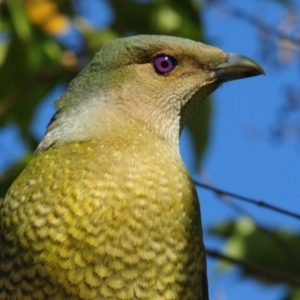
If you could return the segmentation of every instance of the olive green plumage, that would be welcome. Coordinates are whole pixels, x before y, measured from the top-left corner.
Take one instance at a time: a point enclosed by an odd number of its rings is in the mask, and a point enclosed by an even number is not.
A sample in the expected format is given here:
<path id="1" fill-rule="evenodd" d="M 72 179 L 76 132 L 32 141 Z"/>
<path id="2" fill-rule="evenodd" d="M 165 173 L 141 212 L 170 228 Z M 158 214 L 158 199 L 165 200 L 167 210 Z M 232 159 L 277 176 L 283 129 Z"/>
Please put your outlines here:
<path id="1" fill-rule="evenodd" d="M 53 118 L 32 162 L 17 179 L 8 192 L 1 211 L 0 236 L 0 299 L 180 299 L 207 300 L 206 267 L 198 199 L 191 179 L 181 160 L 178 149 L 178 140 L 182 128 L 191 114 L 205 98 L 224 81 L 261 74 L 262 70 L 254 62 L 239 56 L 238 62 L 231 62 L 231 56 L 218 49 L 185 39 L 160 36 L 138 36 L 116 40 L 105 45 L 86 69 L 72 82 L 68 91 L 57 103 L 58 112 Z M 169 54 L 177 60 L 175 68 L 166 74 L 157 74 L 153 65 L 158 54 Z"/>

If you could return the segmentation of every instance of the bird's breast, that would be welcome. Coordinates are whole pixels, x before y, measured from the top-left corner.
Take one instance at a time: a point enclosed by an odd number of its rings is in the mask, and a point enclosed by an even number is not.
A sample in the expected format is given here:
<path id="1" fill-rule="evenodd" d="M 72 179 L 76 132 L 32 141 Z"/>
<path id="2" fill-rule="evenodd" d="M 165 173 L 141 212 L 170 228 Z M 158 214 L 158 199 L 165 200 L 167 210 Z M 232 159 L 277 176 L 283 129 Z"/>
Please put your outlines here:
<path id="1" fill-rule="evenodd" d="M 144 144 L 140 141 L 127 141 L 121 138 L 113 140 L 106 138 L 99 140 L 67 143 L 62 147 L 57 146 L 40 153 L 17 180 L 10 191 L 3 209 L 4 237 L 18 245 L 20 254 L 19 260 L 29 267 L 26 271 L 29 277 L 49 278 L 50 285 L 49 289 L 54 293 L 54 286 L 62 285 L 68 295 L 78 295 L 83 299 L 95 299 L 100 296 L 104 299 L 117 295 L 116 299 L 194 299 L 191 295 L 200 288 L 204 258 L 198 201 L 189 176 L 178 155 L 165 143 L 157 141 L 152 144 Z"/>

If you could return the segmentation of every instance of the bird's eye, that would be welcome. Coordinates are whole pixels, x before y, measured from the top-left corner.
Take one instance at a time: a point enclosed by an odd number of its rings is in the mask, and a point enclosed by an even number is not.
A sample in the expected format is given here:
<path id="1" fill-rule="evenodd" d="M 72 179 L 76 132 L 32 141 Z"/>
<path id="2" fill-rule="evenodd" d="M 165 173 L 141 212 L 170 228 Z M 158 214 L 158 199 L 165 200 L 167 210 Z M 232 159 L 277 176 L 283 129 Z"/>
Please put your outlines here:
<path id="1" fill-rule="evenodd" d="M 169 73 L 174 69 L 177 64 L 177 60 L 173 57 L 169 55 L 165 54 L 160 54 L 153 59 L 153 64 L 155 71 L 159 74 L 165 74 Z"/>

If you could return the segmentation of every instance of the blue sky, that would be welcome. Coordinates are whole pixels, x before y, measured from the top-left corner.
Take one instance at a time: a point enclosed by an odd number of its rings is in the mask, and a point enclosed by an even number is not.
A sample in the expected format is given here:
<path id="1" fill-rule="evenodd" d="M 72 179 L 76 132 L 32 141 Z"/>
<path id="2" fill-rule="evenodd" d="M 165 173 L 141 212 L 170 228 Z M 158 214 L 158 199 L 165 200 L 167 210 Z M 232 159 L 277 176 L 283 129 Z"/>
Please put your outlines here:
<path id="1" fill-rule="evenodd" d="M 284 68 L 277 68 L 265 62 L 261 54 L 257 34 L 250 25 L 245 22 L 223 15 L 218 8 L 204 9 L 204 20 L 206 36 L 210 44 L 217 46 L 228 52 L 235 52 L 249 56 L 261 64 L 266 71 L 266 75 L 228 83 L 223 85 L 214 95 L 213 103 L 214 111 L 210 143 L 201 166 L 209 176 L 215 185 L 221 188 L 280 206 L 295 212 L 300 212 L 300 201 L 299 174 L 300 164 L 299 155 L 291 143 L 274 144 L 271 140 L 271 129 L 276 122 L 276 114 L 284 101 L 283 84 L 290 84 L 297 85 L 296 81 L 299 76 L 299 71 L 296 65 L 288 65 Z M 215 269 L 215 262 L 209 259 L 210 294 L 212 299 L 242 299 L 246 300 L 259 299 L 269 300 L 278 299 L 284 290 L 284 287 L 264 287 L 252 280 L 241 280 L 237 278 L 237 273 L 233 271 L 222 276 L 217 275 Z M 201 202 L 204 230 L 215 222 L 235 217 L 235 213 L 217 200 L 210 192 L 199 190 Z M 265 209 L 239 203 L 264 226 L 291 230 L 299 232 L 299 221 Z M 257 1 L 227 1 L 232 7 L 241 9 L 257 16 L 276 29 L 283 15 L 280 7 L 275 5 L 268 5 L 269 10 L 256 10 L 260 7 Z M 206 246 L 215 248 L 220 242 L 206 235 Z M 252 139 L 247 133 L 249 129 L 254 130 L 255 135 Z M 274 53 L 278 50 L 274 47 Z"/>
<path id="2" fill-rule="evenodd" d="M 262 76 L 226 83 L 214 94 L 213 101 L 214 111 L 209 145 L 204 158 L 200 165 L 217 187 L 257 199 L 261 199 L 275 205 L 283 207 L 292 211 L 300 212 L 300 192 L 298 175 L 300 167 L 299 153 L 288 142 L 277 145 L 271 142 L 270 130 L 276 120 L 275 116 L 284 101 L 283 84 L 296 84 L 296 78 L 300 76 L 296 66 L 289 65 L 284 68 L 277 68 L 265 62 L 261 54 L 257 38 L 257 34 L 249 24 L 234 18 L 227 17 L 218 10 L 206 7 L 203 13 L 207 42 L 229 52 L 236 52 L 251 57 L 261 64 L 266 72 L 266 76 Z M 284 291 L 284 287 L 265 287 L 252 280 L 242 280 L 238 278 L 238 273 L 235 269 L 221 276 L 216 270 L 216 261 L 209 259 L 208 272 L 209 278 L 211 299 L 220 300 L 254 300 L 276 300 Z M 210 192 L 200 189 L 199 193 L 201 201 L 202 215 L 206 247 L 219 249 L 223 246 L 224 242 L 207 235 L 207 229 L 216 222 L 236 218 L 236 214 L 228 207 L 222 203 Z M 261 208 L 255 207 L 245 204 L 240 204 L 262 224 L 299 232 L 299 222 L 283 215 Z M 10 161 L 15 160 L 24 151 L 24 146 L 18 142 L 18 133 L 11 126 L 0 132 L 0 155 L 5 158 L 0 161 L 0 171 Z M 45 130 L 46 125 L 54 112 L 52 104 L 64 91 L 64 87 L 57 87 L 40 106 L 32 127 L 37 137 L 41 138 Z M 237 8 L 238 3 L 242 3 L 241 9 L 253 13 L 259 12 L 265 21 L 276 28 L 282 17 L 280 7 L 270 5 L 267 11 L 257 11 L 259 1 L 227 1 Z M 188 133 L 184 132 L 181 148 L 184 159 L 189 166 L 193 155 L 190 148 Z M 109 23 L 110 18 L 105 18 L 98 22 L 99 15 L 91 14 L 97 27 Z M 107 13 L 107 7 L 100 5 L 102 13 L 106 16 L 112 16 L 112 12 Z M 254 133 L 254 137 L 249 136 L 249 132 Z M 84 12 L 89 15 L 89 11 Z"/>

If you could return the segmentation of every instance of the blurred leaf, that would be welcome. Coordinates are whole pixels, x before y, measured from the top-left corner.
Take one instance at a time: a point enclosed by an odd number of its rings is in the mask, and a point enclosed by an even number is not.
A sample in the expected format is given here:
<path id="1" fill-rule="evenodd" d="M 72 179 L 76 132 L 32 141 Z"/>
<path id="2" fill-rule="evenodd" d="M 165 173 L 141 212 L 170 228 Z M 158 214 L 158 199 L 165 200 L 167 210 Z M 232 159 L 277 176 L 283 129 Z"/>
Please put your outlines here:
<path id="1" fill-rule="evenodd" d="M 28 153 L 22 157 L 22 159 L 17 162 L 2 174 L 0 174 L 0 199 L 4 197 L 12 183 L 19 174 L 24 170 L 28 163 L 32 160 L 33 156 L 33 152 Z"/>
<path id="2" fill-rule="evenodd" d="M 15 30 L 18 35 L 19 39 L 26 41 L 29 41 L 31 38 L 31 33 L 30 22 L 29 22 L 25 13 L 23 9 L 22 2 L 21 0 L 16 0 L 12 1 L 7 1 L 6 3 L 8 7 L 11 17 L 12 23 L 14 24 Z"/>
<path id="3" fill-rule="evenodd" d="M 58 82 L 62 79 L 60 75 L 64 68 L 59 65 L 53 65 L 50 57 L 46 55 L 43 49 L 43 45 L 36 46 L 34 52 L 37 56 L 31 60 L 32 53 L 29 53 L 32 49 L 18 39 L 14 39 L 9 45 L 8 55 L 0 70 L 0 80 L 2 83 L 2 87 L 0 90 L 0 116 L 1 114 L 0 125 L 2 126 L 9 122 L 14 122 L 18 124 L 26 138 L 28 138 L 30 123 L 34 113 L 36 105 L 47 95 Z M 42 70 L 40 67 L 43 64 L 45 65 Z"/>
<path id="4" fill-rule="evenodd" d="M 242 218 L 235 222 L 229 221 L 216 225 L 210 229 L 210 234 L 226 239 L 226 243 L 224 248 L 224 252 L 231 257 L 244 260 L 248 262 L 260 265 L 268 268 L 273 269 L 288 275 L 297 277 L 299 276 L 300 256 L 298 249 L 300 248 L 300 235 L 296 235 L 289 232 L 275 229 L 265 231 L 260 229 L 248 218 Z M 281 282 L 272 277 L 265 277 L 260 274 L 252 272 L 247 269 L 243 268 L 243 276 L 248 276 L 253 277 L 263 283 L 280 284 Z M 221 263 L 220 267 L 223 269 L 228 267 L 228 263 Z"/>
<path id="5" fill-rule="evenodd" d="M 287 296 L 282 299 L 284 300 L 299 300 L 300 298 L 300 288 L 294 288 Z"/>
<path id="6" fill-rule="evenodd" d="M 210 128 L 212 112 L 212 102 L 210 98 L 208 98 L 202 103 L 200 108 L 195 112 L 188 123 L 188 127 L 193 139 L 195 151 L 196 151 L 196 161 L 199 162 L 203 156 L 207 147 L 209 140 L 210 132 Z M 198 169 L 198 164 L 194 167 Z"/>
<path id="7" fill-rule="evenodd" d="M 119 37 L 120 37 L 116 32 L 110 29 L 101 30 L 95 30 L 92 28 L 83 24 L 79 27 L 79 28 L 84 35 L 87 42 L 87 45 L 90 51 L 90 54 L 94 54 L 99 51 L 102 46 L 107 42 L 111 41 Z"/>
<path id="8" fill-rule="evenodd" d="M 70 24 L 68 19 L 69 18 L 59 12 L 59 7 L 55 2 L 47 0 L 32 0 L 24 2 L 24 7 L 31 21 L 41 27 L 42 30 L 46 33 L 52 35 L 60 34 L 63 32 L 67 31 L 70 26 Z"/>

